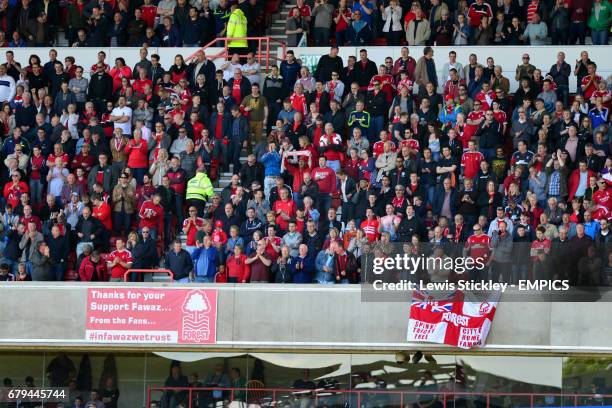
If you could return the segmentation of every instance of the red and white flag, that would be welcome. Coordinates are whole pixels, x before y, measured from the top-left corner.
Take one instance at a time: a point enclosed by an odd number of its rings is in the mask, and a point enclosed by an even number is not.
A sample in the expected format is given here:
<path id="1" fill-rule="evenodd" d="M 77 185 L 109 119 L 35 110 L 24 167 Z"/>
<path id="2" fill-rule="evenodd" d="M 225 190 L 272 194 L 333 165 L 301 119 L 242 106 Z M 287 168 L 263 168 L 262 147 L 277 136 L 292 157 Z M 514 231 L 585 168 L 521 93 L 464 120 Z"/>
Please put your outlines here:
<path id="1" fill-rule="evenodd" d="M 438 298 L 421 291 L 414 291 L 408 327 L 407 340 L 415 342 L 429 342 L 449 345 L 465 349 L 484 345 L 487 336 L 492 323 L 499 297 L 498 293 L 493 294 L 489 299 L 481 302 L 473 302 L 465 301 L 465 294 L 461 291 L 456 291 L 446 297 Z"/>

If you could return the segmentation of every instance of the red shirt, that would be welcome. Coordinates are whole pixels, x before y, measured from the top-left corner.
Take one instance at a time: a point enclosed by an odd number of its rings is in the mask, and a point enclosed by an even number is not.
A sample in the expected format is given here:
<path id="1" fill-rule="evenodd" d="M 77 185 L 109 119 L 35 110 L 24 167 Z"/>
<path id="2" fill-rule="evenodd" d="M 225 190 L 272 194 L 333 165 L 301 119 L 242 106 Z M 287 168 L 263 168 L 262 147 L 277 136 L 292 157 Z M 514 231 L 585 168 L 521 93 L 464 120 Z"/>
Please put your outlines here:
<path id="1" fill-rule="evenodd" d="M 585 88 L 583 92 L 585 99 L 590 99 L 592 95 L 596 90 L 596 84 L 602 81 L 602 78 L 598 75 L 596 75 L 594 81 L 586 88 Z M 586 86 L 589 82 L 591 79 L 591 75 L 587 75 L 582 79 L 581 86 Z"/>
<path id="2" fill-rule="evenodd" d="M 330 194 L 335 190 L 336 186 L 336 175 L 333 169 L 326 167 L 324 168 L 318 167 L 312 170 L 312 177 L 314 181 L 318 184 L 320 193 L 325 194 Z"/>
<path id="3" fill-rule="evenodd" d="M 56 158 L 61 158 L 62 161 L 66 166 L 69 162 L 69 157 L 67 153 L 62 153 L 62 154 L 58 156 L 53 153 L 51 153 L 47 158 L 47 162 L 49 162 L 53 164 L 55 163 Z"/>
<path id="4" fill-rule="evenodd" d="M 387 103 L 390 104 L 393 100 L 395 88 L 392 76 L 388 74 L 382 75 L 376 75 L 372 77 L 368 86 L 368 91 L 375 91 L 374 83 L 378 81 L 381 85 L 381 90 L 385 95 Z"/>
<path id="5" fill-rule="evenodd" d="M 306 99 L 304 94 L 299 95 L 295 93 L 293 93 L 290 97 L 291 105 L 295 110 L 301 112 L 305 117 L 307 113 L 307 106 Z"/>
<path id="6" fill-rule="evenodd" d="M 605 207 L 609 210 L 611 210 L 612 208 L 612 195 L 609 188 L 604 189 L 606 190 L 598 190 L 593 193 L 592 198 L 594 204 L 599 205 Z"/>
<path id="7" fill-rule="evenodd" d="M 478 174 L 480 164 L 484 159 L 483 154 L 477 151 L 473 152 L 467 150 L 462 156 L 461 160 L 461 164 L 464 168 L 464 176 L 471 179 L 475 178 Z"/>
<path id="8" fill-rule="evenodd" d="M 147 142 L 141 139 L 138 143 L 134 139 L 130 139 L 125 148 L 125 153 L 128 154 L 128 159 L 127 163 L 128 167 L 133 168 L 148 168 L 149 161 L 148 158 L 149 154 L 148 149 Z"/>
<path id="9" fill-rule="evenodd" d="M 341 17 L 336 25 L 335 32 L 340 32 L 344 31 L 348 29 L 348 25 L 346 21 L 343 19 Z M 347 8 L 343 13 L 346 18 L 350 21 L 351 19 L 351 10 Z M 337 8 L 334 12 L 333 17 L 336 18 L 339 14 L 341 12 Z"/>
<path id="10" fill-rule="evenodd" d="M 301 17 L 310 17 L 311 15 L 311 7 L 306 4 L 304 4 L 300 9 L 300 13 Z M 288 17 L 291 17 L 293 14 L 293 7 L 292 7 L 288 14 Z"/>
<path id="11" fill-rule="evenodd" d="M 494 119 L 502 126 L 506 124 L 507 124 L 507 116 L 505 112 L 500 110 L 500 111 L 492 111 Z"/>
<path id="12" fill-rule="evenodd" d="M 238 79 L 238 80 L 234 78 L 233 85 L 231 92 L 232 97 L 233 97 L 236 102 L 236 103 L 240 103 L 242 101 L 241 94 L 241 79 Z"/>
<path id="13" fill-rule="evenodd" d="M 468 114 L 466 122 L 464 129 L 462 140 L 464 141 L 464 146 L 467 146 L 467 143 L 477 131 L 480 125 L 471 125 L 467 124 L 467 120 L 475 121 L 485 117 L 485 113 L 482 109 L 478 111 L 473 111 Z"/>
<path id="14" fill-rule="evenodd" d="M 328 135 L 325 133 L 320 136 L 319 142 L 319 147 L 325 147 L 335 145 L 342 145 L 342 140 L 341 136 L 336 133 L 332 134 L 333 135 Z M 325 151 L 323 155 L 325 156 L 327 160 L 339 161 L 343 161 L 344 155 L 341 151 L 337 151 L 330 148 Z"/>
<path id="15" fill-rule="evenodd" d="M 106 230 L 112 230 L 112 225 L 111 210 L 110 205 L 103 201 L 99 206 L 94 206 L 92 209 L 92 216 L 100 221 L 103 225 Z"/>
<path id="16" fill-rule="evenodd" d="M 117 90 L 121 85 L 121 81 L 123 77 L 126 77 L 129 81 L 132 77 L 132 72 L 131 68 L 125 66 L 119 69 L 115 68 L 110 69 L 109 75 L 113 78 L 113 91 Z"/>
<path id="17" fill-rule="evenodd" d="M 247 257 L 243 253 L 239 256 L 234 255 L 229 257 L 226 264 L 226 268 L 228 277 L 236 278 L 238 282 L 242 283 L 248 281 L 250 274 L 250 265 L 246 264 Z"/>
<path id="18" fill-rule="evenodd" d="M 372 149 L 373 153 L 373 157 L 376 158 L 381 154 L 384 152 L 384 146 L 386 142 L 383 142 L 382 140 L 378 140 L 380 141 L 375 142 Z M 396 149 L 395 142 L 391 141 L 390 140 L 392 147 L 391 151 L 395 151 Z"/>
<path id="19" fill-rule="evenodd" d="M 30 175 L 30 178 L 34 180 L 40 180 L 41 176 L 40 175 L 40 169 L 44 166 L 45 162 L 44 157 L 41 155 L 37 157 L 35 156 L 31 156 L 30 161 L 32 166 L 36 166 L 36 170 L 32 169 L 32 171 Z"/>
<path id="20" fill-rule="evenodd" d="M 297 206 L 294 200 L 289 199 L 285 201 L 281 200 L 276 200 L 273 207 L 273 210 L 275 213 L 280 210 L 286 213 L 290 218 L 294 218 L 296 214 Z M 278 224 L 281 230 L 286 231 L 288 227 L 288 223 L 280 214 L 276 216 L 276 224 Z"/>
<path id="21" fill-rule="evenodd" d="M 265 252 L 269 255 L 273 262 L 275 262 L 281 253 L 277 252 L 276 251 L 272 246 L 271 241 L 269 237 L 265 237 L 266 243 L 267 241 Z M 281 245 L 281 238 L 279 237 L 275 237 L 271 240 L 273 240 L 275 246 L 280 247 Z"/>
<path id="22" fill-rule="evenodd" d="M 491 106 L 493 101 L 496 97 L 496 93 L 490 90 L 488 92 L 484 92 L 482 91 L 477 93 L 475 97 L 475 100 L 481 101 L 482 105 L 481 111 L 487 111 L 491 109 Z"/>
<path id="23" fill-rule="evenodd" d="M 379 236 L 379 231 L 378 233 L 379 225 L 379 221 L 376 219 L 370 220 L 366 219 L 361 223 L 360 227 L 364 232 L 369 241 L 372 242 L 377 240 Z"/>
<path id="24" fill-rule="evenodd" d="M 147 23 L 147 27 L 151 28 L 155 25 L 154 24 L 155 17 L 157 13 L 157 7 L 154 5 L 143 5 L 140 7 L 141 11 L 141 19 Z"/>
<path id="25" fill-rule="evenodd" d="M 541 240 L 543 241 L 538 240 L 534 241 L 531 245 L 531 256 L 534 261 L 538 261 L 537 253 L 538 251 L 543 250 L 547 255 L 550 251 L 551 245 L 551 241 L 548 239 Z"/>
<path id="26" fill-rule="evenodd" d="M 474 259 L 478 258 L 482 258 L 486 261 L 490 254 L 490 237 L 485 234 L 481 234 L 480 236 L 472 235 L 467 239 L 465 247 L 469 250 L 469 255 Z"/>
<path id="27" fill-rule="evenodd" d="M 119 259 L 120 261 L 125 263 L 129 263 L 133 262 L 132 254 L 129 250 L 125 249 L 120 251 L 116 250 L 112 251 L 107 258 L 107 262 L 112 263 L 115 259 Z M 117 264 L 111 267 L 111 278 L 123 278 L 128 268 L 126 268 L 120 264 Z"/>
<path id="28" fill-rule="evenodd" d="M 161 232 L 161 229 L 164 212 L 163 208 L 159 205 L 155 205 L 152 200 L 145 200 L 142 205 L 139 212 L 140 219 L 139 228 L 149 227 L 150 229 L 154 229 Z"/>
<path id="29" fill-rule="evenodd" d="M 196 219 L 188 218 L 184 220 L 183 225 L 183 230 L 187 229 L 186 235 L 187 235 L 186 241 L 186 245 L 191 246 L 196 246 L 196 239 L 195 239 L 198 229 L 203 227 L 204 223 L 204 219 L 196 217 Z"/>
<path id="30" fill-rule="evenodd" d="M 211 235 L 213 244 L 218 244 L 219 242 L 222 246 L 226 244 L 228 240 L 227 235 L 221 228 L 218 228 L 213 231 Z"/>
<path id="31" fill-rule="evenodd" d="M 19 181 L 17 184 L 13 183 L 7 183 L 4 187 L 4 198 L 14 207 L 19 203 L 22 193 L 28 193 L 29 189 L 28 185 L 24 181 Z"/>
<path id="32" fill-rule="evenodd" d="M 141 95 L 145 93 L 145 86 L 148 85 L 152 87 L 152 81 L 149 79 L 144 78 L 146 79 L 138 79 L 133 81 L 132 87 L 135 93 L 141 94 Z"/>

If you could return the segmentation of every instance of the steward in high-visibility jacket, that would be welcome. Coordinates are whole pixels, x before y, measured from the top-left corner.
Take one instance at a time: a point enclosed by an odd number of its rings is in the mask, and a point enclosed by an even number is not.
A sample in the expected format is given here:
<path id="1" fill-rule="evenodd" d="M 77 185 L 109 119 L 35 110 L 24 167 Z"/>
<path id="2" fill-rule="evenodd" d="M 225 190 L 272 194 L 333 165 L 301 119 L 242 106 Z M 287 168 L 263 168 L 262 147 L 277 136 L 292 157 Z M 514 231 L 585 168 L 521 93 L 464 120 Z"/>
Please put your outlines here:
<path id="1" fill-rule="evenodd" d="M 227 38 L 240 38 L 247 37 L 247 19 L 242 10 L 238 8 L 236 4 L 233 4 L 231 8 L 232 9 L 227 25 L 227 32 L 226 34 Z M 228 48 L 247 48 L 248 44 L 247 40 L 241 39 L 235 40 L 228 40 Z"/>
<path id="2" fill-rule="evenodd" d="M 195 176 L 187 182 L 186 189 L 186 197 L 187 205 L 191 206 L 192 205 L 196 207 L 198 211 L 198 215 L 202 215 L 207 200 L 215 193 L 210 179 L 204 170 L 198 170 Z"/>

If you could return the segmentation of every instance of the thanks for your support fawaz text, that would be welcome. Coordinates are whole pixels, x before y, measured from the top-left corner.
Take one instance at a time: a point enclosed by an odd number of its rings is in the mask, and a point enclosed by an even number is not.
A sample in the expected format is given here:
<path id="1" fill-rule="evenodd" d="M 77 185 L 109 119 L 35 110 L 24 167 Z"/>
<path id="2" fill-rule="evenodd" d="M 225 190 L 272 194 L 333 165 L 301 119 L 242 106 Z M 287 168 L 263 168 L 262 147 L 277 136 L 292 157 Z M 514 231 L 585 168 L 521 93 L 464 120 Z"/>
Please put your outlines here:
<path id="1" fill-rule="evenodd" d="M 485 268 L 486 259 L 481 257 L 471 258 L 473 257 L 461 257 L 453 258 L 449 257 L 441 258 L 427 257 L 423 255 L 417 257 L 406 254 L 396 254 L 395 257 L 378 257 L 373 259 L 373 274 L 380 275 L 387 271 L 406 271 L 413 275 L 419 270 L 437 270 L 435 269 L 452 270 L 458 274 L 462 274 L 470 270 L 481 270 Z"/>

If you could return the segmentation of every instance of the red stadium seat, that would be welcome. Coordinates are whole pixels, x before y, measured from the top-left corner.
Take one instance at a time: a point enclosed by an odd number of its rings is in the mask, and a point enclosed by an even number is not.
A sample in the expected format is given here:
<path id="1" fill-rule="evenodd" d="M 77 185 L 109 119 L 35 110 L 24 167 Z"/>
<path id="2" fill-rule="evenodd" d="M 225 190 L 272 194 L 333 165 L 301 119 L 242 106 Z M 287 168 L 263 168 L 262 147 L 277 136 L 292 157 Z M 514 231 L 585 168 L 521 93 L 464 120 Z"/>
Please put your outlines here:
<path id="1" fill-rule="evenodd" d="M 64 280 L 67 281 L 76 281 L 78 278 L 78 272 L 72 269 L 68 270 L 67 270 L 64 276 Z"/>
<path id="2" fill-rule="evenodd" d="M 373 44 L 375 46 L 387 46 L 387 42 L 386 38 L 382 37 L 377 37 L 379 38 L 374 39 Z"/>

